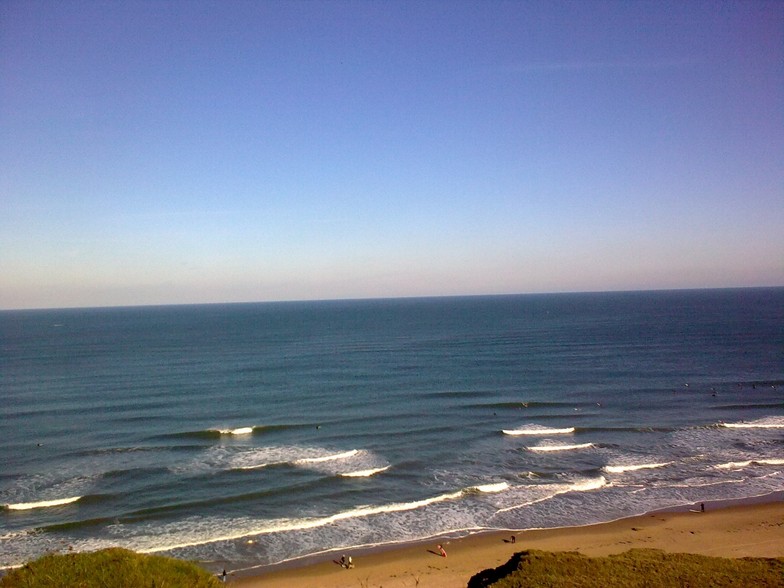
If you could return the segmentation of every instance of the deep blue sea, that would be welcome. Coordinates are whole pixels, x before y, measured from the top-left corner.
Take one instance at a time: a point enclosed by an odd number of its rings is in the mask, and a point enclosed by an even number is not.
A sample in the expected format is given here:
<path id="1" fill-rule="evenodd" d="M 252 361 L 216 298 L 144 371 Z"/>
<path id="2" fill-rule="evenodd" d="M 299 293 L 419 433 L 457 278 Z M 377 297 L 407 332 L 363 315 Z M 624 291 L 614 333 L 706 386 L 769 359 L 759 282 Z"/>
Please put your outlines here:
<path id="1" fill-rule="evenodd" d="M 784 490 L 784 288 L 760 289 L 573 294 L 21 311 L 0 311 L 0 567 L 13 566 L 50 551 L 82 551 L 115 546 L 197 560 L 209 569 L 239 570 L 333 550 L 460 535 L 485 529 L 519 529 L 581 525 L 702 501 L 756 496 Z"/>

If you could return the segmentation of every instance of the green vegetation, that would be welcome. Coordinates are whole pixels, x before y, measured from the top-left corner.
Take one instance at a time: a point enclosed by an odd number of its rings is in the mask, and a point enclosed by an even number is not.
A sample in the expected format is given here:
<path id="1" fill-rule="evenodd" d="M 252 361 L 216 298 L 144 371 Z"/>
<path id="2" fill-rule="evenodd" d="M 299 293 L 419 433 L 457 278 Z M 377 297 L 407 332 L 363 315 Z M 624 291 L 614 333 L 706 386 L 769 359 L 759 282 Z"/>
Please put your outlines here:
<path id="1" fill-rule="evenodd" d="M 659 550 L 633 549 L 622 554 L 592 558 L 575 552 L 555 553 L 532 550 L 517 553 L 503 566 L 478 573 L 469 581 L 468 588 L 547 588 L 604 588 L 617 586 L 627 588 L 667 588 L 675 586 L 699 587 L 784 587 L 784 558 L 767 559 L 763 558 L 732 559 L 686 554 L 670 554 Z"/>
<path id="2" fill-rule="evenodd" d="M 208 572 L 191 563 L 160 556 L 142 555 L 123 549 L 114 548 L 90 553 L 48 555 L 11 572 L 0 580 L 0 587 L 5 588 L 206 588 L 221 586 L 220 582 Z"/>

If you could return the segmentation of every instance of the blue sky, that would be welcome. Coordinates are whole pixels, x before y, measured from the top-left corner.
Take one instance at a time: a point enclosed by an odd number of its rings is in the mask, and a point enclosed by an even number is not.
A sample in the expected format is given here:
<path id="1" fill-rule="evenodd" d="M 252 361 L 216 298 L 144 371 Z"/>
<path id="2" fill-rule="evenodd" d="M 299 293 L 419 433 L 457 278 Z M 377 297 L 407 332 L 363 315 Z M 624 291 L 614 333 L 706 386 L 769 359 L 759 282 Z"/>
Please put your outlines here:
<path id="1" fill-rule="evenodd" d="M 84 306 L 635 289 L 784 285 L 784 2 L 282 2 L 200 1 L 48 2 L 6 0 L 0 4 L 0 308 Z"/>

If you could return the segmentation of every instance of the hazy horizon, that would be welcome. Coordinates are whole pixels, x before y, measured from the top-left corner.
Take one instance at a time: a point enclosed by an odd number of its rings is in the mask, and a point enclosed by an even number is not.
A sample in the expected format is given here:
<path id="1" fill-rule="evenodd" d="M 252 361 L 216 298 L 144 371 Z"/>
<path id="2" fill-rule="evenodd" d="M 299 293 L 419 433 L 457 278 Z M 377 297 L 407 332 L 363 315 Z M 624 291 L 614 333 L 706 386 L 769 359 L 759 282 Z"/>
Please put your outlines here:
<path id="1" fill-rule="evenodd" d="M 216 306 L 280 304 L 358 303 L 391 301 L 486 298 L 584 295 L 627 294 L 698 292 L 744 290 L 774 290 L 784 288 L 784 286 L 738 286 L 736 287 L 690 288 L 670 288 L 639 290 L 603 290 L 581 291 L 528 292 L 508 293 L 454 294 L 415 296 L 385 296 L 358 298 L 289 299 L 271 300 L 247 300 L 204 302 L 187 302 L 117 305 L 46 307 L 32 307 L 0 308 L 0 312 L 78 310 L 123 309 L 188 306 Z"/>
<path id="2" fill-rule="evenodd" d="M 0 309 L 129 306 L 246 302 L 784 286 L 784 2 L 575 2 L 133 1 L 117 3 L 8 0 L 0 10 Z"/>

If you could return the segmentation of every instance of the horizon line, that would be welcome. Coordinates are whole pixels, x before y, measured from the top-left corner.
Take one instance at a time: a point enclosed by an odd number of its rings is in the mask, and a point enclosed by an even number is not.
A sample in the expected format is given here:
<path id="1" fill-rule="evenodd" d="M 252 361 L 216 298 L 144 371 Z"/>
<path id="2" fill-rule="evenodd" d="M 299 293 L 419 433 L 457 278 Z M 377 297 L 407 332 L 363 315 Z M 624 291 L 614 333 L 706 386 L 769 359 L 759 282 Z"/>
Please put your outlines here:
<path id="1" fill-rule="evenodd" d="M 607 294 L 617 294 L 683 292 L 746 290 L 767 290 L 784 289 L 784 285 L 756 285 L 754 286 L 726 286 L 639 288 L 602 290 L 568 290 L 537 292 L 451 294 L 352 297 L 340 298 L 304 298 L 210 302 L 169 302 L 142 304 L 92 305 L 55 307 L 57 306 L 0 308 L 0 313 L 48 311 L 132 309 L 177 307 L 286 304 L 379 301 L 412 300 L 426 300 L 466 298 L 490 298 L 536 296 Z"/>

